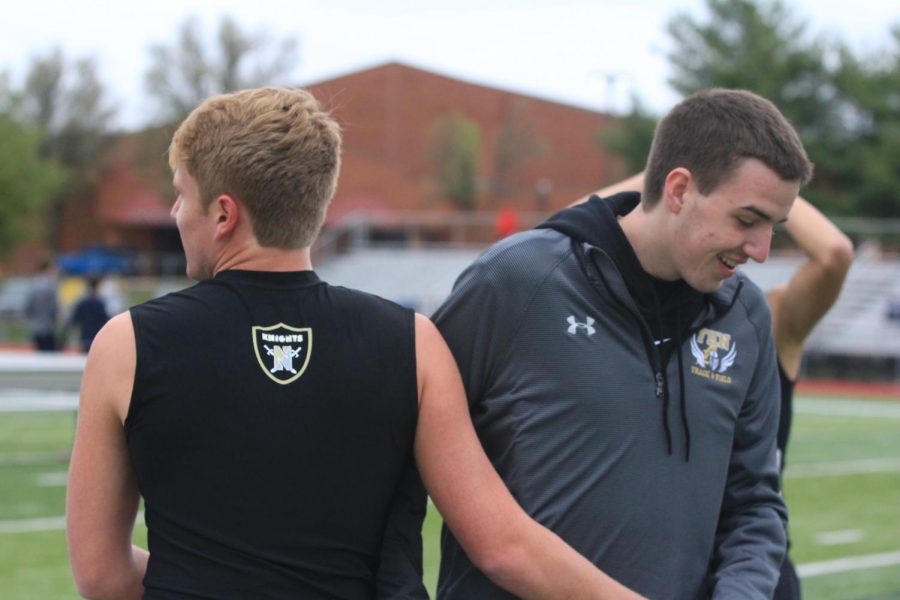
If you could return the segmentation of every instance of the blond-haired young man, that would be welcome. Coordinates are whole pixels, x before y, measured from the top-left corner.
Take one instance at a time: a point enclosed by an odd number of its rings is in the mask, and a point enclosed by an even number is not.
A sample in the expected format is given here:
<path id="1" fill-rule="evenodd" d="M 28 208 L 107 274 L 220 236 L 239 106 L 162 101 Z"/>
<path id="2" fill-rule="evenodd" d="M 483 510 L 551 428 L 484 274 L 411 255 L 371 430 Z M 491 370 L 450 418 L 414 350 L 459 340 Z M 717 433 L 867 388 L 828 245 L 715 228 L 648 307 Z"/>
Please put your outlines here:
<path id="1" fill-rule="evenodd" d="M 93 598 L 373 598 L 383 538 L 397 488 L 413 455 L 433 499 L 475 563 L 500 585 L 523 597 L 634 597 L 519 509 L 484 455 L 469 421 L 458 371 L 444 342 L 429 320 L 382 299 L 320 281 L 312 270 L 310 250 L 337 182 L 341 142 L 338 126 L 305 91 L 265 88 L 210 98 L 191 113 L 174 135 L 169 156 L 178 197 L 172 209 L 186 252 L 187 271 L 199 284 L 136 307 L 112 319 L 94 341 L 84 374 L 67 501 L 68 537 L 75 582 L 81 594 Z M 150 552 L 131 546 L 131 534 L 140 497 L 144 501 Z"/>

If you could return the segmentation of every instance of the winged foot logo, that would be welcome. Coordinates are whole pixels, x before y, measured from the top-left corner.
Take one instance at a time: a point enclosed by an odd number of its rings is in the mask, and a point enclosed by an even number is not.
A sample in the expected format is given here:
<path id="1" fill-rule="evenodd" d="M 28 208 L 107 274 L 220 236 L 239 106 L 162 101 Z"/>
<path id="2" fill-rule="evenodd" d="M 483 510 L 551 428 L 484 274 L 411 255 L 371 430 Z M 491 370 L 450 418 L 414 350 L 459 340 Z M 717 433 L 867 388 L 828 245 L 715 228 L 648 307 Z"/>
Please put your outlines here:
<path id="1" fill-rule="evenodd" d="M 292 327 L 282 323 L 270 326 L 252 326 L 252 334 L 254 351 L 258 362 L 264 373 L 275 382 L 284 385 L 291 383 L 300 377 L 308 366 L 312 351 L 312 329 Z"/>
<path id="2" fill-rule="evenodd" d="M 691 368 L 691 372 L 696 375 L 728 384 L 732 382 L 731 377 L 724 374 L 734 363 L 737 357 L 737 347 L 730 334 L 704 328 L 697 332 L 690 340 L 691 350 L 695 363 Z"/>

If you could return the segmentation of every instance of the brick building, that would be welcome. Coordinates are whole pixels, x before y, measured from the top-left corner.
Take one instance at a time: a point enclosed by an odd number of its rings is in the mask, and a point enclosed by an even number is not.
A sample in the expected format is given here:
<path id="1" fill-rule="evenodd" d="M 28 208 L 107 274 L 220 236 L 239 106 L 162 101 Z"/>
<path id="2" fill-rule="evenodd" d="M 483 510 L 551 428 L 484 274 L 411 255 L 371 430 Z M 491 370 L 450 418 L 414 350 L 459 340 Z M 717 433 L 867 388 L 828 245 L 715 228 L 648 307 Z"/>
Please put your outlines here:
<path id="1" fill-rule="evenodd" d="M 479 132 L 478 193 L 476 208 L 492 210 L 506 203 L 522 210 L 551 210 L 563 206 L 622 173 L 619 162 L 604 152 L 594 139 L 610 118 L 604 114 L 466 82 L 394 62 L 311 85 L 309 89 L 333 112 L 344 129 L 345 145 L 341 178 L 331 209 L 330 222 L 358 208 L 424 209 L 447 204 L 435 182 L 434 147 L 438 120 L 455 114 L 477 126 Z"/>
<path id="2" fill-rule="evenodd" d="M 397 63 L 389 63 L 305 86 L 331 111 L 342 126 L 345 140 L 341 179 L 326 222 L 332 225 L 350 213 L 361 211 L 389 214 L 411 210 L 457 210 L 434 179 L 438 169 L 434 157 L 438 123 L 452 116 L 477 131 L 477 161 L 475 171 L 476 209 L 493 210 L 506 206 L 525 211 L 548 211 L 560 208 L 598 186 L 623 174 L 619 162 L 602 151 L 595 139 L 610 117 L 601 113 L 471 83 Z M 58 252 L 70 252 L 92 243 L 132 249 L 145 257 L 180 252 L 180 243 L 169 210 L 174 197 L 164 155 L 172 127 L 123 135 L 115 141 L 98 184 L 91 195 L 67 205 L 58 234 Z"/>

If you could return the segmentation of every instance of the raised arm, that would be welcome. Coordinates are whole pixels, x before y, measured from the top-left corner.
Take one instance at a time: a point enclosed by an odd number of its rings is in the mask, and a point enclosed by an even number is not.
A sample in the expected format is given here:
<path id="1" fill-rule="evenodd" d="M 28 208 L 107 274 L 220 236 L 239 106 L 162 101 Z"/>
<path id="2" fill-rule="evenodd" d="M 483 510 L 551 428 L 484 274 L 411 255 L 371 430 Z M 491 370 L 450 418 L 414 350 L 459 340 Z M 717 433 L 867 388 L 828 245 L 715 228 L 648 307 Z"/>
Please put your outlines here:
<path id="1" fill-rule="evenodd" d="M 126 312 L 115 317 L 100 331 L 91 347 L 83 376 L 75 440 L 70 466 L 66 505 L 67 534 L 71 564 L 78 593 L 87 598 L 140 599 L 144 593 L 142 583 L 149 555 L 145 550 L 133 546 L 131 541 L 139 500 L 136 480 L 128 454 L 123 424 L 128 409 L 135 370 L 136 350 L 130 314 Z"/>
<path id="2" fill-rule="evenodd" d="M 592 195 L 596 195 L 602 197 L 610 196 L 621 192 L 632 191 L 642 192 L 644 181 L 644 172 L 642 171 L 625 179 L 599 189 L 573 202 L 570 206 L 580 204 L 588 200 Z"/>
<path id="3" fill-rule="evenodd" d="M 779 359 L 788 376 L 795 380 L 799 372 L 804 342 L 813 328 L 832 306 L 837 299 L 853 258 L 853 246 L 851 241 L 824 215 L 804 199 L 797 197 L 784 227 L 808 258 L 795 272 L 787 283 L 768 291 L 766 295 L 772 313 L 774 337 Z"/>
<path id="4" fill-rule="evenodd" d="M 530 518 L 516 502 L 484 454 L 471 422 L 460 376 L 450 351 L 434 325 L 425 317 L 416 315 L 416 350 L 420 407 L 415 446 L 416 459 L 427 489 L 448 525 L 476 566 L 497 584 L 523 598 L 641 598 L 603 573 L 554 534 Z"/>

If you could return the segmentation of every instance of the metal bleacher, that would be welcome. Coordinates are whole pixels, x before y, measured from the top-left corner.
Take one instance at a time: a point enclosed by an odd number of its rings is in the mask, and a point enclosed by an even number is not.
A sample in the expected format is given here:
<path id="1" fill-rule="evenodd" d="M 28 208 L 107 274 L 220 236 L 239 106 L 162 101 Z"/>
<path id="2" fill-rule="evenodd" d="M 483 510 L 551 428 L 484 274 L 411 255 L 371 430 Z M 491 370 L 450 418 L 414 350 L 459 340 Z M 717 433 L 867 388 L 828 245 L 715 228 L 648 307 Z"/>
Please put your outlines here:
<path id="1" fill-rule="evenodd" d="M 316 270 L 322 278 L 332 284 L 361 289 L 412 307 L 427 315 L 432 314 L 450 291 L 457 276 L 484 248 L 389 248 L 365 247 L 344 254 L 332 256 L 317 265 Z M 895 258 L 891 260 L 858 258 L 853 264 L 839 299 L 831 310 L 812 332 L 806 347 L 808 352 L 834 355 L 876 357 L 900 357 L 900 321 L 888 319 L 888 304 L 893 299 L 900 299 L 900 262 Z M 802 256 L 795 253 L 774 255 L 764 264 L 749 263 L 743 267 L 751 278 L 764 290 L 787 281 L 803 260 Z"/>
<path id="2" fill-rule="evenodd" d="M 366 291 L 410 307 L 426 315 L 431 315 L 450 292 L 456 278 L 480 253 L 482 249 L 414 249 L 368 248 L 333 257 L 316 265 L 316 272 L 324 280 L 333 285 L 340 285 Z"/>
<path id="3" fill-rule="evenodd" d="M 847 356 L 884 357 L 900 357 L 900 321 L 888 318 L 888 305 L 893 300 L 900 299 L 900 261 L 895 260 L 857 258 L 852 265 L 840 296 L 834 306 L 813 331 L 806 344 L 806 352 Z M 800 255 L 772 256 L 765 264 L 749 264 L 744 267 L 749 275 L 763 290 L 786 281 L 803 260 Z"/>

